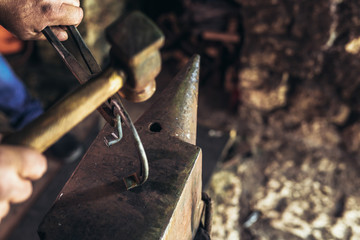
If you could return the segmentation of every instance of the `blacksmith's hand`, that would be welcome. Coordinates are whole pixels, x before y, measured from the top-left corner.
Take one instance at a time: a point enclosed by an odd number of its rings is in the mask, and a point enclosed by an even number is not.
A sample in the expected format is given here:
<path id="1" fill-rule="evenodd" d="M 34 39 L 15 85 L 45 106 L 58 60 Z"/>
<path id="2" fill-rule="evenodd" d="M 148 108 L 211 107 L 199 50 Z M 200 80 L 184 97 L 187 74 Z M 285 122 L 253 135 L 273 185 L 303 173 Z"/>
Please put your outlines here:
<path id="1" fill-rule="evenodd" d="M 29 198 L 32 192 L 32 184 L 30 180 L 35 180 L 40 178 L 45 173 L 47 166 L 46 158 L 41 154 L 34 150 L 24 147 L 4 145 L 0 145 L 0 222 L 3 217 L 6 216 L 10 208 L 10 203 L 18 203 L 24 201 Z"/>
<path id="2" fill-rule="evenodd" d="M 63 28 L 63 26 L 73 25 L 77 26 L 81 21 L 83 17 L 83 11 L 78 0 L 0 0 L 0 24 L 19 38 L 23 40 L 34 40 L 45 39 L 45 36 L 41 32 L 46 26 L 50 26 L 61 42 L 65 40 L 69 37 Z"/>

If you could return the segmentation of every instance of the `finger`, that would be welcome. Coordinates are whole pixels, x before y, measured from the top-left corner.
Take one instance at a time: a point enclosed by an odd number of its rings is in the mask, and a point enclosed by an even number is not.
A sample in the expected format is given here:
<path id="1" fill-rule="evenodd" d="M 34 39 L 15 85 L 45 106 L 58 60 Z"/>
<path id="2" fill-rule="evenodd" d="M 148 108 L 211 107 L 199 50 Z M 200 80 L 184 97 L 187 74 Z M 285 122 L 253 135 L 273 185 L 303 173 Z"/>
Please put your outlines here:
<path id="1" fill-rule="evenodd" d="M 80 1 L 78 0 L 64 0 L 63 3 L 64 5 L 64 3 L 67 4 L 72 5 L 78 7 L 80 7 Z"/>
<path id="2" fill-rule="evenodd" d="M 8 201 L 0 201 L 0 224 L 1 222 L 1 221 L 8 213 L 10 209 L 10 205 Z"/>
<path id="3" fill-rule="evenodd" d="M 56 36 L 60 41 L 64 41 L 68 39 L 68 35 L 66 31 L 67 30 L 65 30 L 61 27 L 51 27 L 51 29 Z"/>
<path id="4" fill-rule="evenodd" d="M 68 39 L 68 35 L 65 29 L 64 29 L 60 26 L 58 27 L 51 27 L 51 29 L 56 36 L 60 41 L 64 41 Z M 32 37 L 31 40 L 45 40 L 47 39 L 43 33 L 41 32 Z"/>
<path id="5" fill-rule="evenodd" d="M 19 175 L 23 178 L 29 178 L 27 179 L 35 180 L 41 178 L 46 171 L 47 169 L 47 162 L 45 156 L 34 150 L 29 148 L 22 148 L 21 155 L 22 153 L 22 159 L 21 163 L 22 163 L 18 170 Z"/>
<path id="6" fill-rule="evenodd" d="M 29 198 L 31 196 L 32 190 L 32 185 L 30 181 L 29 180 L 25 180 L 21 178 L 15 173 L 14 173 L 8 178 L 12 177 L 11 188 L 12 186 L 11 191 L 9 195 L 9 201 L 12 203 L 17 203 L 22 202 Z"/>
<path id="7" fill-rule="evenodd" d="M 44 33 L 39 32 L 41 33 L 36 33 L 38 34 L 34 35 L 30 38 L 28 39 L 31 40 L 46 40 L 46 37 L 42 34 Z"/>
<path id="8" fill-rule="evenodd" d="M 18 203 L 22 202 L 26 200 L 31 196 L 33 188 L 31 182 L 28 180 L 24 180 L 19 178 L 19 180 L 17 183 L 17 187 L 12 190 L 9 201 L 12 203 Z"/>
<path id="9" fill-rule="evenodd" d="M 0 201 L 7 201 L 15 203 L 21 202 L 27 199 L 31 195 L 32 191 L 32 187 L 31 182 L 20 178 L 16 171 L 12 168 L 3 168 L 0 172 L 1 173 L 0 186 Z"/>
<path id="10" fill-rule="evenodd" d="M 13 167 L 20 176 L 24 178 L 28 178 L 34 180 L 40 178 L 45 172 L 47 168 L 47 164 L 46 159 L 43 155 L 36 151 L 32 149 L 24 147 L 6 145 L 2 145 L 0 148 L 0 165 L 3 167 Z"/>
<path id="11" fill-rule="evenodd" d="M 59 26 L 64 25 L 62 26 L 76 25 L 80 24 L 81 21 L 83 17 L 83 12 L 82 8 L 74 6 L 73 5 L 64 3 L 65 4 L 62 4 L 59 10 L 55 12 L 53 12 L 49 18 L 49 21 L 48 25 L 51 26 Z"/>

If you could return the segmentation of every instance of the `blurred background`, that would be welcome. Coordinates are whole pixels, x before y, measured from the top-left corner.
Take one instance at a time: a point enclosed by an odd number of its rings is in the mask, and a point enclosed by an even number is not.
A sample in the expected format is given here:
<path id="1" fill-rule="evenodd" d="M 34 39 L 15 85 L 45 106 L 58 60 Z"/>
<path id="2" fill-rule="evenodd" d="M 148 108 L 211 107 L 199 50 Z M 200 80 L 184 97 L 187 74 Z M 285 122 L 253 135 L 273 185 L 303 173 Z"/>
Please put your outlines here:
<path id="1" fill-rule="evenodd" d="M 103 30 L 119 16 L 134 9 L 140 10 L 154 20 L 166 36 L 165 46 L 161 50 L 163 63 L 162 71 L 157 79 L 159 93 L 195 52 L 201 56 L 200 84 L 198 120 L 198 145 L 203 148 L 204 189 L 213 200 L 213 218 L 212 239 L 360 239 L 360 178 L 359 169 L 360 161 L 360 106 L 360 56 L 360 2 L 352 0 L 321 0 L 315 1 L 267 0 L 137 0 L 127 1 L 101 0 L 81 0 L 85 15 L 79 29 L 99 63 L 106 64 L 109 48 Z M 2 52 L 33 95 L 47 108 L 77 86 L 77 81 L 66 68 L 48 42 L 19 42 L 19 47 L 12 52 Z M 67 163 L 49 153 L 50 169 L 46 176 L 35 184 L 35 195 L 27 203 L 16 206 L 0 226 L 0 239 L 38 239 L 35 230 L 80 159 Z M 86 150 L 105 122 L 95 112 L 72 131 Z M 135 121 L 151 105 L 151 99 L 145 103 L 137 104 L 126 102 L 126 106 Z M 8 127 L 6 117 L 1 115 L 0 127 L 4 132 Z"/>

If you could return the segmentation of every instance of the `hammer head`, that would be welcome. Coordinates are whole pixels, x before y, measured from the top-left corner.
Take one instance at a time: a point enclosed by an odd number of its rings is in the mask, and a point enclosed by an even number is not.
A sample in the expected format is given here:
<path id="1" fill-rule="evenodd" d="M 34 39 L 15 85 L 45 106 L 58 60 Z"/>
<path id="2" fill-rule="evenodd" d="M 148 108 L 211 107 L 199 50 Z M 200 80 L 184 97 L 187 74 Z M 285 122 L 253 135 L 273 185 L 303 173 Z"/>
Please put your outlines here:
<path id="1" fill-rule="evenodd" d="M 155 78 L 161 70 L 161 58 L 159 50 L 164 45 L 164 36 L 160 29 L 148 18 L 141 13 L 136 11 L 124 17 L 120 18 L 107 28 L 106 32 L 108 40 L 112 46 L 110 53 L 114 63 L 120 68 L 125 70 L 127 76 L 127 80 L 124 87 L 120 91 L 121 96 L 133 102 L 141 102 L 146 100 L 152 96 L 156 88 Z"/>

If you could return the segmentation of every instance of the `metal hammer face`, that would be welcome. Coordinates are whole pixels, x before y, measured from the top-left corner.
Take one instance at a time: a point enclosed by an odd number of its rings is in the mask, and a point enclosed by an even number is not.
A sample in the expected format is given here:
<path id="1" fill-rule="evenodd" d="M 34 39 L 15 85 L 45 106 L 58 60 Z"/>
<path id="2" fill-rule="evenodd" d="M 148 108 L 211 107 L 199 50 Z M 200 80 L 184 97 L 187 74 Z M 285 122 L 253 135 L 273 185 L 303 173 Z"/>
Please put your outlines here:
<path id="1" fill-rule="evenodd" d="M 106 32 L 108 40 L 112 45 L 111 52 L 111 56 L 115 65 L 122 69 L 125 69 L 127 76 L 127 80 L 124 87 L 120 91 L 121 96 L 133 102 L 141 102 L 146 100 L 152 96 L 156 87 L 155 78 L 161 70 L 161 58 L 159 50 L 164 45 L 164 36 L 161 31 L 153 22 L 140 12 L 134 12 L 124 17 L 120 18 L 107 28 Z"/>
<path id="2" fill-rule="evenodd" d="M 59 195 L 52 208 L 44 219 L 39 231 L 42 239 L 126 239 L 130 240 L 145 239 L 193 239 L 198 227 L 202 210 L 201 191 L 202 191 L 201 174 L 202 164 L 201 149 L 195 145 L 198 86 L 199 57 L 195 56 L 181 72 L 174 79 L 154 103 L 153 107 L 142 116 L 135 124 L 138 130 L 148 156 L 149 161 L 150 173 L 148 181 L 140 187 L 127 191 L 122 180 L 130 172 L 139 171 L 139 165 L 133 143 L 129 133 L 124 132 L 124 139 L 109 150 L 101 140 L 112 131 L 112 127 L 107 124 L 95 140 L 76 170 Z"/>

